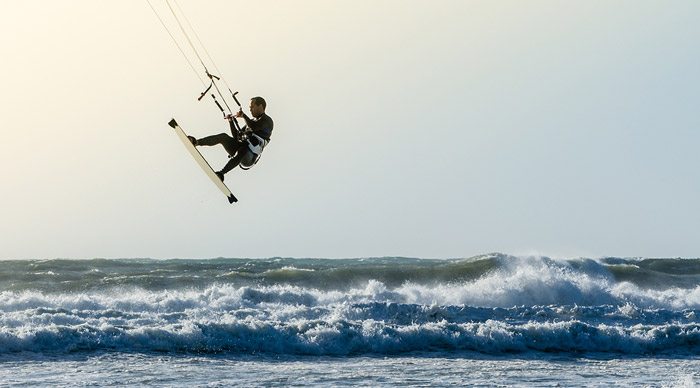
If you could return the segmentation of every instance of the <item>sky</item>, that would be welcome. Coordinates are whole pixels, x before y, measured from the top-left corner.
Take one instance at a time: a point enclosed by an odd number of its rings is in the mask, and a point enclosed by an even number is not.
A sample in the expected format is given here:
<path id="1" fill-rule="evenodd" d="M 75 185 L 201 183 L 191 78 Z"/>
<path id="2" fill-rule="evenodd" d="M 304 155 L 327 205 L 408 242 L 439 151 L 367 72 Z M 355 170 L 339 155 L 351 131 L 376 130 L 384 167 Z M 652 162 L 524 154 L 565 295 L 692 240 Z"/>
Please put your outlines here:
<path id="1" fill-rule="evenodd" d="M 700 257 L 700 49 L 700 1 L 555 1 L 271 0 L 252 1 L 177 0 L 220 73 L 246 106 L 249 98 L 263 95 L 276 128 L 260 162 L 251 171 L 233 170 L 225 181 L 240 201 L 232 206 L 200 169 L 166 123 L 174 116 L 187 133 L 199 137 L 228 131 L 227 123 L 211 100 L 196 101 L 205 86 L 174 43 L 146 1 L 8 0 L 0 1 L 0 131 L 4 146 L 0 156 L 0 259 L 105 258 L 267 258 L 271 257 L 330 258 L 398 256 L 432 258 L 459 258 L 494 252 L 555 257 Z M 201 149 L 216 170 L 228 160 L 222 147 Z M 177 38 L 177 30 L 163 0 L 149 0 Z"/>

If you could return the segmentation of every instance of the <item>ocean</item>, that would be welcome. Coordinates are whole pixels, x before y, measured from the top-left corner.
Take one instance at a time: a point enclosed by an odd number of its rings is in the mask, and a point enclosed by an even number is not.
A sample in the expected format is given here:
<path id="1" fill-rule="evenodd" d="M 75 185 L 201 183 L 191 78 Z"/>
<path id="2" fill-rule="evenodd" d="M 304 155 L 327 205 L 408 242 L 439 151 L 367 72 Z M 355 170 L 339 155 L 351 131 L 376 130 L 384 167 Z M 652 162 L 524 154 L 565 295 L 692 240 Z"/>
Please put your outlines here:
<path id="1" fill-rule="evenodd" d="M 444 260 L 391 257 L 346 259 L 244 259 L 224 258 L 200 260 L 102 259 L 0 260 L 0 387 L 409 387 L 695 387 L 700 378 L 700 259 L 648 258 L 557 259 L 489 254 L 469 258 Z"/>

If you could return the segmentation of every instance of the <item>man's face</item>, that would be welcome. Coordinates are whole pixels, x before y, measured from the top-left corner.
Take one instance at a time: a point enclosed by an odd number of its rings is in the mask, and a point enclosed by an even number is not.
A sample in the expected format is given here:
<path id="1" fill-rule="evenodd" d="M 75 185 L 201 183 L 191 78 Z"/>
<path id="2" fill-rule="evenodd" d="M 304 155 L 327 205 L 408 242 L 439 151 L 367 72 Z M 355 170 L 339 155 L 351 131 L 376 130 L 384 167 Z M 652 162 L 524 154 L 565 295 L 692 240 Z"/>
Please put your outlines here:
<path id="1" fill-rule="evenodd" d="M 254 101 L 255 100 L 251 100 L 250 105 L 250 110 L 251 114 L 253 117 L 257 117 L 263 114 L 264 112 L 263 106 L 262 104 L 256 105 Z"/>

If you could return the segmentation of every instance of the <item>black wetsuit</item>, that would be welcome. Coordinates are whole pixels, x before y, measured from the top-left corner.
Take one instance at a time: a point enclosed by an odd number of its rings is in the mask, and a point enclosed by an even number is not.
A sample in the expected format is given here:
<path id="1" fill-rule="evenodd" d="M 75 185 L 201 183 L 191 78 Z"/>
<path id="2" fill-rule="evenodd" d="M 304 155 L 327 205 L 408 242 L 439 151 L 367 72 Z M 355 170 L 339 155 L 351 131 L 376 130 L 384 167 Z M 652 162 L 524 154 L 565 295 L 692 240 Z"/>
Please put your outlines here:
<path id="1" fill-rule="evenodd" d="M 274 124 L 273 121 L 267 114 L 263 113 L 262 115 L 254 119 L 250 119 L 249 117 L 244 114 L 243 117 L 246 122 L 246 127 L 251 131 L 265 140 L 269 141 L 271 136 Z"/>
<path id="2" fill-rule="evenodd" d="M 197 145 L 206 146 L 212 146 L 221 143 L 231 157 L 227 164 L 222 168 L 221 173 L 225 174 L 239 165 L 242 160 L 254 160 L 255 156 L 248 146 L 247 141 L 240 142 L 238 139 L 237 129 L 233 121 L 230 121 L 230 126 L 233 137 L 225 133 L 210 136 L 197 140 Z M 244 132 L 249 131 L 269 142 L 273 128 L 274 122 L 267 114 L 263 113 L 262 115 L 256 118 L 250 119 L 247 115 L 242 114 L 246 124 L 242 129 Z M 253 136 L 251 141 L 258 142 Z"/>

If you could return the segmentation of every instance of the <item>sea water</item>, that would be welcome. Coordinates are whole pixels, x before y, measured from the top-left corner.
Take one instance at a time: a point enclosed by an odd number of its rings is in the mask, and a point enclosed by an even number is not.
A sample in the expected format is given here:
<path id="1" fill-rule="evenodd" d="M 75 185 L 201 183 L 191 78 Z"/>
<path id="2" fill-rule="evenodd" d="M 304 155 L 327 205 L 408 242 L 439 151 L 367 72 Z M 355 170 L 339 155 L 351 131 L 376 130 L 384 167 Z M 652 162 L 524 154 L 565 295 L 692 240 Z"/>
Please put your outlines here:
<path id="1" fill-rule="evenodd" d="M 520 257 L 493 254 L 464 259 L 436 260 L 406 258 L 324 259 L 238 259 L 182 260 L 20 260 L 0 261 L 0 387 L 54 386 L 195 387 L 268 387 L 272 386 L 349 387 L 460 387 L 465 386 L 590 387 L 694 387 L 700 376 L 700 259 L 615 258 L 555 260 L 543 257 Z"/>

